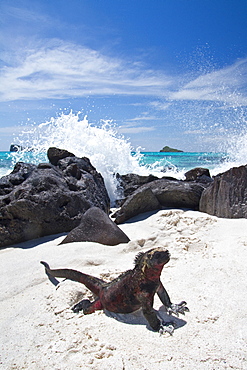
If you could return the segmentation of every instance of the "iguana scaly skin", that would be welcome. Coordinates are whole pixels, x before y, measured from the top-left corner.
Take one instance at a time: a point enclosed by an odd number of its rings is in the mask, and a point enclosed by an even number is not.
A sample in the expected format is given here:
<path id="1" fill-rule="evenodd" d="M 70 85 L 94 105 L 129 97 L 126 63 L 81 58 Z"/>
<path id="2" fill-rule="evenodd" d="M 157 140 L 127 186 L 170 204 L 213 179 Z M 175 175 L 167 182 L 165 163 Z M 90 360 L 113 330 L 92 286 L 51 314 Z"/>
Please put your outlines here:
<path id="1" fill-rule="evenodd" d="M 169 251 L 162 248 L 155 248 L 144 253 L 142 252 L 137 255 L 135 259 L 135 267 L 131 270 L 125 272 L 111 282 L 106 282 L 98 278 L 70 269 L 60 269 L 52 270 L 46 262 L 40 261 L 45 267 L 47 275 L 54 277 L 65 278 L 82 283 L 92 292 L 97 296 L 96 300 L 92 302 L 86 299 L 82 300 L 71 309 L 75 312 L 82 310 L 84 314 L 90 314 L 98 310 L 105 309 L 111 312 L 118 313 L 131 313 L 141 308 L 145 317 L 153 330 L 162 332 L 167 331 L 153 308 L 153 302 L 155 293 L 157 293 L 161 301 L 169 314 L 184 314 L 189 310 L 186 306 L 185 300 L 178 304 L 172 304 L 167 292 L 160 280 L 161 271 L 170 258 Z"/>

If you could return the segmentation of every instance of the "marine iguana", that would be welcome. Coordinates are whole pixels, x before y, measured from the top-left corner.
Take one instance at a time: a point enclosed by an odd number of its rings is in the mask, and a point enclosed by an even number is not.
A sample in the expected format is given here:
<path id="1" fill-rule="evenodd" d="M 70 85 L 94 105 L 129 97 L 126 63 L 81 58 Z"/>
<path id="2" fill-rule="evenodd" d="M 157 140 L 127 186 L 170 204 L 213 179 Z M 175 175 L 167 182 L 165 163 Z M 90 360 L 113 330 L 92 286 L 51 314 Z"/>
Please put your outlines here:
<path id="1" fill-rule="evenodd" d="M 74 312 L 78 312 L 82 309 L 84 314 L 90 314 L 98 310 L 105 309 L 111 312 L 118 313 L 131 313 L 141 308 L 144 315 L 153 330 L 162 333 L 166 330 L 172 334 L 174 327 L 168 329 L 158 316 L 153 308 L 153 302 L 155 293 L 157 293 L 161 301 L 169 314 L 184 314 L 189 311 L 184 300 L 178 304 L 173 304 L 166 290 L 160 280 L 161 272 L 164 266 L 170 259 L 170 255 L 169 251 L 162 248 L 154 248 L 144 253 L 142 252 L 137 255 L 135 259 L 135 267 L 131 270 L 126 271 L 110 282 L 105 282 L 104 280 L 70 269 L 50 269 L 49 265 L 44 261 L 40 261 L 45 267 L 48 277 L 54 277 L 65 278 L 82 283 L 92 292 L 98 297 L 92 303 L 88 299 L 84 299 L 71 308 Z"/>

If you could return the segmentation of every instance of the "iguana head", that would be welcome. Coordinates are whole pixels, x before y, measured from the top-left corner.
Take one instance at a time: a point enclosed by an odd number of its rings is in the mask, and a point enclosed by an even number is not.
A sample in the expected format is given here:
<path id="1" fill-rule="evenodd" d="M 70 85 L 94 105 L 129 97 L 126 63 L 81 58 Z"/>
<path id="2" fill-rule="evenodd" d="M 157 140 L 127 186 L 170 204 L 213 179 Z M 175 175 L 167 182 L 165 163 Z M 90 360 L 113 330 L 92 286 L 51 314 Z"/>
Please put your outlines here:
<path id="1" fill-rule="evenodd" d="M 161 268 L 170 260 L 170 255 L 169 251 L 160 247 L 159 248 L 155 248 L 150 250 L 146 252 L 142 252 L 137 255 L 135 259 L 135 267 L 141 269 L 144 274 L 146 268 L 154 268 L 154 269 L 158 267 Z"/>

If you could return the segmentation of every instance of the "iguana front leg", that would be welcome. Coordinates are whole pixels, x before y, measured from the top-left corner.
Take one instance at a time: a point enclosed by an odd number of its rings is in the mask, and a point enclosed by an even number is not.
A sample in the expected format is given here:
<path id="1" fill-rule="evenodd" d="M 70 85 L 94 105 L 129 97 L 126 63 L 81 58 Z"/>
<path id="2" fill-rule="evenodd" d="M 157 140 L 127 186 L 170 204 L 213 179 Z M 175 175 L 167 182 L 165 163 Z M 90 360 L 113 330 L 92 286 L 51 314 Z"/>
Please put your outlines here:
<path id="1" fill-rule="evenodd" d="M 143 313 L 143 314 L 147 320 L 149 324 L 154 331 L 159 331 L 161 326 L 161 322 L 158 318 L 154 309 L 149 305 L 143 305 L 142 309 Z"/>
<path id="2" fill-rule="evenodd" d="M 141 299 L 142 312 L 152 329 L 157 332 L 160 332 L 160 334 L 164 334 L 162 333 L 167 332 L 172 335 L 173 331 L 174 331 L 174 327 L 171 325 L 169 325 L 173 323 L 164 323 L 162 319 L 161 319 L 153 308 L 153 298 L 144 295 Z"/>
<path id="3" fill-rule="evenodd" d="M 166 332 L 172 335 L 174 331 L 174 327 L 173 322 L 163 322 L 163 320 L 158 316 L 153 308 L 149 306 L 142 307 L 143 313 L 149 324 L 154 331 L 158 331 L 160 334 L 164 334 Z"/>
<path id="4" fill-rule="evenodd" d="M 161 301 L 166 308 L 169 314 L 169 315 L 173 313 L 178 316 L 179 316 L 179 313 L 184 315 L 186 313 L 184 312 L 189 312 L 189 310 L 187 306 L 185 305 L 188 304 L 184 301 L 183 301 L 178 304 L 172 304 L 169 296 L 166 290 L 161 282 L 160 281 L 159 289 L 158 287 L 157 293 Z"/>

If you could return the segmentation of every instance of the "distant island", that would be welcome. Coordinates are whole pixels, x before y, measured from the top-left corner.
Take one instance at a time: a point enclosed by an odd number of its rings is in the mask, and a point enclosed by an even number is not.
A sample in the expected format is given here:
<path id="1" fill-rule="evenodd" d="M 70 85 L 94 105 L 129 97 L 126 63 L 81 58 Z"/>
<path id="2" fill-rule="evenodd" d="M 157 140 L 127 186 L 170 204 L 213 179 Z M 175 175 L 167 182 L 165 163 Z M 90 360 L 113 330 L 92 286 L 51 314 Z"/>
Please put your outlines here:
<path id="1" fill-rule="evenodd" d="M 175 148 L 171 148 L 168 146 L 164 146 L 166 147 L 162 147 L 164 148 L 159 151 L 162 152 L 184 152 L 182 150 L 174 149 Z"/>

